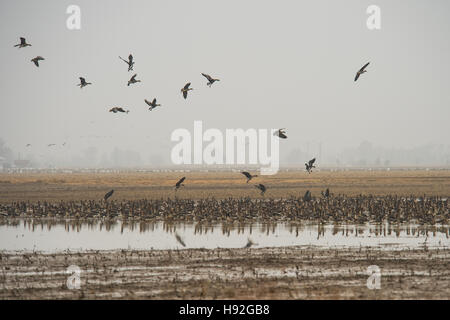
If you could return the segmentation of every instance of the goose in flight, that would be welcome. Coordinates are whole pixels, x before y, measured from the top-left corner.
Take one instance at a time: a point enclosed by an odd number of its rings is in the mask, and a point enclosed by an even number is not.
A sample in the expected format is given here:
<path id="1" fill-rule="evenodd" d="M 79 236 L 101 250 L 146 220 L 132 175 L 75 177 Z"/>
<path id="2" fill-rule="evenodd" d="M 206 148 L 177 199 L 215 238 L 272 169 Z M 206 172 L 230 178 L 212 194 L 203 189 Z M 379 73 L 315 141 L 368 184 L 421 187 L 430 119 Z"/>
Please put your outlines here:
<path id="1" fill-rule="evenodd" d="M 278 136 L 279 138 L 286 139 L 287 137 L 285 133 L 286 133 L 285 130 L 285 128 L 281 128 L 283 129 L 279 129 L 279 130 L 274 132 L 274 136 Z"/>
<path id="2" fill-rule="evenodd" d="M 151 107 L 149 109 L 150 111 L 159 106 L 161 106 L 161 105 L 156 103 L 157 101 L 155 97 L 152 102 L 148 101 L 149 100 L 144 99 L 145 103 Z"/>
<path id="3" fill-rule="evenodd" d="M 131 84 L 138 83 L 136 82 L 141 82 L 141 80 L 136 80 L 136 78 L 137 74 L 134 74 L 130 79 L 128 82 L 128 86 Z"/>
<path id="4" fill-rule="evenodd" d="M 79 77 L 80 80 L 80 84 L 76 85 L 81 87 L 80 88 L 80 89 L 88 85 L 92 85 L 92 83 L 86 82 L 85 78 L 81 77 Z"/>
<path id="5" fill-rule="evenodd" d="M 261 195 L 265 196 L 264 195 L 265 191 L 266 193 L 266 188 L 263 184 L 259 184 L 254 186 L 261 191 Z"/>
<path id="6" fill-rule="evenodd" d="M 52 144 L 48 144 L 48 147 L 55 146 L 57 145 L 53 143 Z"/>
<path id="7" fill-rule="evenodd" d="M 248 241 L 247 244 L 243 247 L 245 248 L 249 248 L 254 245 L 256 244 L 249 238 L 248 237 Z"/>
<path id="8" fill-rule="evenodd" d="M 256 175 L 252 175 L 248 172 L 245 171 L 240 173 L 244 174 L 243 175 L 247 177 L 247 184 L 252 178 L 259 177 Z"/>
<path id="9" fill-rule="evenodd" d="M 18 47 L 19 49 L 24 47 L 31 46 L 33 45 L 26 43 L 26 39 L 24 37 L 20 37 L 20 43 L 15 45 L 14 46 L 14 47 Z"/>
<path id="10" fill-rule="evenodd" d="M 186 247 L 186 245 L 184 241 L 182 239 L 178 234 L 177 232 L 175 235 L 176 240 L 184 247 Z"/>
<path id="11" fill-rule="evenodd" d="M 119 56 L 120 59 L 124 61 L 124 62 L 128 64 L 128 71 L 132 71 L 133 69 L 134 63 L 132 54 L 130 54 L 128 58 L 128 61 Z"/>
<path id="12" fill-rule="evenodd" d="M 36 57 L 30 60 L 38 67 L 39 67 L 39 61 L 41 60 L 45 60 L 43 57 L 39 56 Z"/>
<path id="13" fill-rule="evenodd" d="M 210 88 L 215 81 L 220 81 L 220 79 L 215 79 L 211 77 L 211 76 L 207 74 L 201 73 L 208 81 L 207 85 L 208 85 Z"/>
<path id="14" fill-rule="evenodd" d="M 30 147 L 32 145 L 28 143 L 26 146 L 26 147 Z"/>
<path id="15" fill-rule="evenodd" d="M 364 69 L 369 65 L 370 62 L 369 62 L 365 64 L 357 73 L 355 77 L 354 81 L 357 81 L 361 74 L 366 73 L 364 72 L 368 72 Z"/>
<path id="16" fill-rule="evenodd" d="M 109 112 L 117 113 L 118 112 L 125 113 L 129 113 L 129 110 L 125 110 L 121 107 L 114 107 L 110 109 Z"/>
<path id="17" fill-rule="evenodd" d="M 314 163 L 316 160 L 316 158 L 314 158 L 309 161 L 307 162 L 309 163 L 305 163 L 306 169 L 309 172 L 307 173 L 311 173 L 313 167 L 314 168 L 315 168 Z"/>
<path id="18" fill-rule="evenodd" d="M 182 93 L 185 100 L 187 98 L 188 92 L 189 90 L 193 90 L 193 88 L 189 88 L 191 84 L 190 82 L 186 84 L 181 90 Z"/>
<path id="19" fill-rule="evenodd" d="M 187 177 L 185 177 L 181 178 L 176 184 L 175 187 L 175 191 L 176 191 L 182 186 L 184 186 L 184 184 L 182 184 L 186 178 Z"/>
<path id="20" fill-rule="evenodd" d="M 110 191 L 104 195 L 104 200 L 106 201 L 113 195 L 114 191 L 115 190 L 112 190 Z"/>

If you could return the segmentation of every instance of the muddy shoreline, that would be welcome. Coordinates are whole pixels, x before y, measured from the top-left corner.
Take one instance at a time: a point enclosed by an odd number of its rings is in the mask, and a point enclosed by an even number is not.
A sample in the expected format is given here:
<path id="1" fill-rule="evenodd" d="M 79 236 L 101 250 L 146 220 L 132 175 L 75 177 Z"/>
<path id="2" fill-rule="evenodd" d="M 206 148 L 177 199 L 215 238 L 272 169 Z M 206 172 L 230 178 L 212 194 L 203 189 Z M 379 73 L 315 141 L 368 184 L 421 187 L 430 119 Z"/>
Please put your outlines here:
<path id="1" fill-rule="evenodd" d="M 450 249 L 444 247 L 431 250 L 425 247 L 421 249 L 407 249 L 399 251 L 374 248 L 348 248 L 330 249 L 298 246 L 279 248 L 220 249 L 153 250 L 149 251 L 124 250 L 52 253 L 54 254 L 10 252 L 0 252 L 0 299 L 450 299 Z M 381 289 L 367 289 L 367 268 L 371 265 L 377 265 L 381 272 Z M 80 289 L 67 289 L 67 279 L 71 276 L 66 269 L 72 265 L 78 266 L 80 270 Z"/>

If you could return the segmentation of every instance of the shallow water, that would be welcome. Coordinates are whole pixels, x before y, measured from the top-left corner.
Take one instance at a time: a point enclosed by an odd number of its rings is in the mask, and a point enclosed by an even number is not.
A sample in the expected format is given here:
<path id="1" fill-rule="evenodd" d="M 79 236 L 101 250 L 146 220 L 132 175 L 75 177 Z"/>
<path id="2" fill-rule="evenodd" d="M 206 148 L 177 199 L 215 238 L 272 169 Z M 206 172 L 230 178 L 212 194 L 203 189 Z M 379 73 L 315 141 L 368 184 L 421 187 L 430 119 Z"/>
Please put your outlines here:
<path id="1" fill-rule="evenodd" d="M 252 247 L 315 246 L 326 248 L 341 247 L 383 247 L 391 249 L 446 247 L 450 246 L 450 226 L 436 226 L 373 224 L 356 225 L 346 224 L 317 224 L 309 222 L 301 223 L 254 224 L 214 225 L 203 225 L 192 223 L 138 222 L 119 222 L 109 223 L 100 221 L 83 223 L 72 221 L 61 222 L 49 221 L 15 220 L 0 225 L 0 251 L 35 251 L 48 252 L 98 250 L 133 249 L 137 250 L 199 248 L 243 248 L 250 238 L 253 243 Z M 176 234 L 186 246 L 184 247 L 177 239 Z"/>

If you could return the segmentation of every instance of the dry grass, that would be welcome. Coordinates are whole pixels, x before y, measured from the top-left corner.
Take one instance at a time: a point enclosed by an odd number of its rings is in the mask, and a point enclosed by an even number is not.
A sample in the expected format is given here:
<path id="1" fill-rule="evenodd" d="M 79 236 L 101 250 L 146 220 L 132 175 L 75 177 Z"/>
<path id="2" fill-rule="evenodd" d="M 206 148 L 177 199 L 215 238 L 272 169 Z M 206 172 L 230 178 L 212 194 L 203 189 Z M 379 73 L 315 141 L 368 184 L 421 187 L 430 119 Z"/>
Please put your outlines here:
<path id="1" fill-rule="evenodd" d="M 0 202 L 5 203 L 13 201 L 34 201 L 43 200 L 47 201 L 97 199 L 102 198 L 105 193 L 111 189 L 115 189 L 114 198 L 123 200 L 172 198 L 177 197 L 194 199 L 212 197 L 218 198 L 239 197 L 261 198 L 260 194 L 253 184 L 262 183 L 266 185 L 268 189 L 266 194 L 267 198 L 277 198 L 303 195 L 307 189 L 311 190 L 312 194 L 316 196 L 320 195 L 320 191 L 329 188 L 335 194 L 344 194 L 350 196 L 361 194 L 388 195 L 431 195 L 448 196 L 450 192 L 450 170 L 412 171 L 402 171 L 345 171 L 335 172 L 325 171 L 308 174 L 303 171 L 282 172 L 272 176 L 259 176 L 246 185 L 246 178 L 238 172 L 212 173 L 189 172 L 171 173 L 141 173 L 137 172 L 123 173 L 78 173 L 68 174 L 62 173 L 0 174 Z M 181 176 L 186 176 L 185 186 L 176 193 L 172 188 Z"/>

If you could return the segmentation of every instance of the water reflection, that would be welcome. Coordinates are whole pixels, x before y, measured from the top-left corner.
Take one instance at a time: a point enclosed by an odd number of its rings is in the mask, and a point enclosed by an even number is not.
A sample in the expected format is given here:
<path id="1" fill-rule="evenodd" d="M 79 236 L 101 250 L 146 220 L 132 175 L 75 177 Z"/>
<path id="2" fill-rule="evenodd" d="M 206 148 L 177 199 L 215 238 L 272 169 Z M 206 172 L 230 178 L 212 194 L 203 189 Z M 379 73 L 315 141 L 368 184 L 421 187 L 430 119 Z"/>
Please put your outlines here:
<path id="1" fill-rule="evenodd" d="M 377 246 L 392 245 L 412 247 L 450 246 L 449 225 L 380 224 L 344 224 L 340 223 L 330 224 L 313 223 L 309 221 L 290 223 L 229 223 L 213 224 L 204 222 L 190 223 L 167 221 L 128 221 L 76 220 L 9 219 L 0 221 L 0 250 L 36 250 L 40 251 L 79 250 L 105 250 L 125 248 L 138 249 L 172 249 L 181 248 L 174 237 L 178 233 L 188 248 L 212 248 L 221 247 L 235 248 L 244 247 L 250 238 L 261 247 L 276 246 L 309 245 L 328 247 L 339 246 Z"/>

